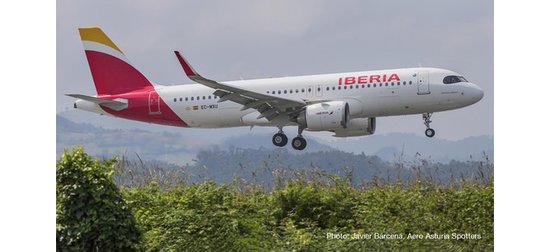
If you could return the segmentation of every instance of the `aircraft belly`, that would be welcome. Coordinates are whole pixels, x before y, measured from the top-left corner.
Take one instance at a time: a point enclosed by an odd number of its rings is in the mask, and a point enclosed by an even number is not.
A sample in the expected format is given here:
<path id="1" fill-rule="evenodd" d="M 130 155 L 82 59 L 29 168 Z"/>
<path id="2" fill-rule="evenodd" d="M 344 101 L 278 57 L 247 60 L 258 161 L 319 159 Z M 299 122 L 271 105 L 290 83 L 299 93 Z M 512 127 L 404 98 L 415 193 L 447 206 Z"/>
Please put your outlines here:
<path id="1" fill-rule="evenodd" d="M 204 106 L 206 105 L 196 105 L 193 107 L 187 107 L 184 113 L 183 112 L 183 117 L 186 121 L 191 127 L 204 128 L 215 128 L 220 127 L 220 122 L 219 113 L 218 109 L 205 109 Z"/>
<path id="2" fill-rule="evenodd" d="M 213 104 L 208 104 L 189 106 L 184 109 L 182 116 L 191 127 L 202 128 L 216 128 L 231 127 L 244 126 L 240 119 L 244 113 L 238 108 L 223 106 L 222 103 L 211 103 Z"/>

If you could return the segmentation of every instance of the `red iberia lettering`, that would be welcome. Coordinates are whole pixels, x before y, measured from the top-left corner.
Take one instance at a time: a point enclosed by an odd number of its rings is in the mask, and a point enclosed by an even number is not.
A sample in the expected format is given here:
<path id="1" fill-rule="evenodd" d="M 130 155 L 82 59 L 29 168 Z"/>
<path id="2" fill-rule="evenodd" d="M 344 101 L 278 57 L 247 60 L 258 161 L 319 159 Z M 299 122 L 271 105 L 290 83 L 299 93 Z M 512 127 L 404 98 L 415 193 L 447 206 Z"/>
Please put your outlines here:
<path id="1" fill-rule="evenodd" d="M 393 74 L 389 77 L 388 81 L 400 81 L 400 79 L 398 75 L 397 74 Z"/>
<path id="2" fill-rule="evenodd" d="M 370 83 L 381 82 L 400 81 L 400 79 L 398 75 L 394 73 L 389 75 L 385 74 L 381 75 L 374 75 L 366 76 L 368 75 L 342 77 L 338 78 L 338 85 L 342 85 L 342 84 L 346 85 L 361 84 Z"/>

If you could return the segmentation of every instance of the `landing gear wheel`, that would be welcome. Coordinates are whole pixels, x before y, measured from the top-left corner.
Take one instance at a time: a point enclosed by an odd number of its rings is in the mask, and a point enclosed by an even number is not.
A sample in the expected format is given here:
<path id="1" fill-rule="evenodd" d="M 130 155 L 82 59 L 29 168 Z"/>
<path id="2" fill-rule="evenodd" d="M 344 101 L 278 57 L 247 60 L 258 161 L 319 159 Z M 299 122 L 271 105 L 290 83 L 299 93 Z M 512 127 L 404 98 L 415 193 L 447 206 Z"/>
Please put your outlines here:
<path id="1" fill-rule="evenodd" d="M 427 130 L 426 128 L 425 134 L 426 136 L 431 138 L 432 137 L 435 135 L 435 130 L 434 130 L 430 128 L 428 128 Z"/>
<path id="2" fill-rule="evenodd" d="M 307 144 L 306 140 L 302 137 L 298 136 L 299 137 L 295 137 L 292 141 L 292 147 L 297 150 L 302 150 L 306 148 Z"/>
<path id="3" fill-rule="evenodd" d="M 273 136 L 272 140 L 273 144 L 279 147 L 282 147 L 286 145 L 288 141 L 288 139 L 286 135 L 282 133 L 277 133 Z"/>
<path id="4" fill-rule="evenodd" d="M 422 114 L 424 122 L 424 123 L 427 129 L 426 128 L 425 134 L 427 137 L 432 138 L 435 134 L 435 130 L 434 130 L 430 128 L 430 124 L 432 121 L 430 120 L 431 116 L 434 113 L 424 113 Z"/>

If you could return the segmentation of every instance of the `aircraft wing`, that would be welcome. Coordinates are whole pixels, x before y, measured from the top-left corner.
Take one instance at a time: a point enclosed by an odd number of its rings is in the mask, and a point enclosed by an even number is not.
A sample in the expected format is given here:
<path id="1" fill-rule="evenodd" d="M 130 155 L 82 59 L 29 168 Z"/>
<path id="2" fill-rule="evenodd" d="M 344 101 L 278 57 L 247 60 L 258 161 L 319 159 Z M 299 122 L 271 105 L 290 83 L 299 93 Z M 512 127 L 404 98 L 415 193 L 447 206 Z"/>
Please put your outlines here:
<path id="1" fill-rule="evenodd" d="M 241 111 L 251 108 L 256 109 L 261 114 L 258 119 L 265 117 L 266 119 L 270 121 L 279 115 L 285 114 L 290 116 L 302 110 L 306 103 L 304 101 L 278 97 L 252 91 L 231 85 L 219 82 L 205 78 L 198 74 L 178 51 L 174 51 L 184 71 L 189 78 L 194 81 L 214 89 L 216 90 L 213 94 L 221 98 L 217 102 L 221 102 L 229 100 L 242 105 Z"/>

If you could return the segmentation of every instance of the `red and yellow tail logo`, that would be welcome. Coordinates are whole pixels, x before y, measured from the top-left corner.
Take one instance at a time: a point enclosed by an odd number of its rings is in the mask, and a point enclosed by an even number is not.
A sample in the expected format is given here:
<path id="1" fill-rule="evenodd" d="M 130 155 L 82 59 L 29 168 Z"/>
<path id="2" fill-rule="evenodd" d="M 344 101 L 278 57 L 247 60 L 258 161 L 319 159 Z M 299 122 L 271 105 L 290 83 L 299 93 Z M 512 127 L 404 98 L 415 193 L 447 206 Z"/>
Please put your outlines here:
<path id="1" fill-rule="evenodd" d="M 79 28 L 80 35 L 84 46 L 85 52 L 98 95 L 111 95 L 125 93 L 146 88 L 151 88 L 152 84 L 147 79 L 144 75 L 131 65 L 124 54 L 106 34 L 98 27 L 88 27 L 86 28 Z"/>

